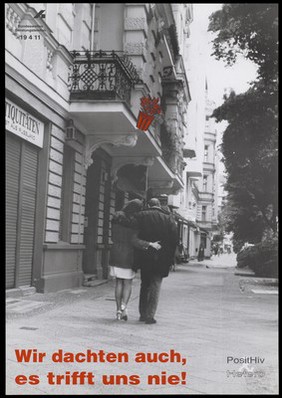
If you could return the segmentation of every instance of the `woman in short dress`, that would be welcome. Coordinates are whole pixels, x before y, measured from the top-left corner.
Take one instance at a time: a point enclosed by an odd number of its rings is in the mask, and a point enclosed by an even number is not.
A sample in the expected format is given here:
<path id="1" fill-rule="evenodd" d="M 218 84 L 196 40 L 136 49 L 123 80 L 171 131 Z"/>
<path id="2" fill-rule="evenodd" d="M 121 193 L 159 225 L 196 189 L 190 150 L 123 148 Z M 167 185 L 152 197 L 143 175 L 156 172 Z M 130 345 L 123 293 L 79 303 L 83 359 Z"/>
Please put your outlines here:
<path id="1" fill-rule="evenodd" d="M 133 264 L 133 247 L 131 242 L 133 234 L 136 233 L 136 222 L 134 215 L 142 209 L 143 205 L 142 201 L 138 199 L 135 199 L 128 202 L 121 211 L 116 212 L 112 220 L 112 239 L 113 243 L 110 255 L 110 275 L 116 278 L 115 295 L 117 309 L 117 313 L 116 315 L 118 320 L 128 320 L 127 307 L 131 294 L 132 288 L 132 281 L 136 273 L 131 268 Z"/>
<path id="2" fill-rule="evenodd" d="M 112 221 L 112 239 L 113 243 L 110 255 L 110 275 L 116 278 L 115 295 L 117 310 L 117 320 L 128 320 L 127 305 L 131 296 L 132 286 L 132 281 L 136 274 L 136 272 L 131 268 L 134 268 L 134 247 L 143 250 L 147 250 L 150 246 L 157 250 L 162 246 L 157 242 L 148 242 L 138 238 L 138 234 L 137 223 L 135 217 L 136 213 L 142 210 L 143 206 L 142 200 L 135 199 L 128 202 L 121 211 L 114 214 Z"/>

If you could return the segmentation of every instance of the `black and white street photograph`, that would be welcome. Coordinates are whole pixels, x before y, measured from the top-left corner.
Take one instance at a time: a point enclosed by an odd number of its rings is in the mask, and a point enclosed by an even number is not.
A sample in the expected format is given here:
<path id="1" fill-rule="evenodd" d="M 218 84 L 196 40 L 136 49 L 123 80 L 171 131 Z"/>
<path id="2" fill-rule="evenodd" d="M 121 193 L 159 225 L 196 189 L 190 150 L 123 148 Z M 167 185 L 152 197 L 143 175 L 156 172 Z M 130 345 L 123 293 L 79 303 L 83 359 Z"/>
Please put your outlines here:
<path id="1" fill-rule="evenodd" d="M 5 282 L 6 296 L 5 395 L 81 395 L 279 395 L 278 334 L 278 222 L 278 3 L 5 3 L 5 227 L 6 231 Z"/>

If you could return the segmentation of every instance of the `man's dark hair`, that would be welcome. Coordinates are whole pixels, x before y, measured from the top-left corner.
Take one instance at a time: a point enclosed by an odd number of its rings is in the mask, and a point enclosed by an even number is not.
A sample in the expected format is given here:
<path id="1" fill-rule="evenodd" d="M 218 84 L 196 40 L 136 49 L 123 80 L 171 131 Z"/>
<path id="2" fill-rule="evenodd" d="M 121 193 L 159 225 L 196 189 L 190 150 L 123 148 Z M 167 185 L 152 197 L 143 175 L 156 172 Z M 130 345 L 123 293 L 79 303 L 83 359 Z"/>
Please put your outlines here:
<path id="1" fill-rule="evenodd" d="M 161 207 L 159 199 L 155 198 L 151 198 L 148 202 L 148 206 L 151 207 Z"/>

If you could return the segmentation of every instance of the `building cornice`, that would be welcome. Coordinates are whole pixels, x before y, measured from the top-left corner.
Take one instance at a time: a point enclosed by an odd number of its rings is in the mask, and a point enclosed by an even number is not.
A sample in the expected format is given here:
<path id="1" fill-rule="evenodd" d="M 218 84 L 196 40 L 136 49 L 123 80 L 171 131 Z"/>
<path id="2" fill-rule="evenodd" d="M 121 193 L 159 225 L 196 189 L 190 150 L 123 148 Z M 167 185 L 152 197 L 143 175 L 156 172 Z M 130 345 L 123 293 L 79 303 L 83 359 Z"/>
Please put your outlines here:
<path id="1" fill-rule="evenodd" d="M 40 78 L 32 71 L 28 68 L 15 57 L 7 50 L 5 50 L 5 59 L 6 63 L 5 68 L 7 74 L 33 94 L 35 96 L 48 106 L 62 117 L 64 118 L 68 117 L 69 107 L 69 102 L 59 95 L 53 88 L 49 86 Z"/>

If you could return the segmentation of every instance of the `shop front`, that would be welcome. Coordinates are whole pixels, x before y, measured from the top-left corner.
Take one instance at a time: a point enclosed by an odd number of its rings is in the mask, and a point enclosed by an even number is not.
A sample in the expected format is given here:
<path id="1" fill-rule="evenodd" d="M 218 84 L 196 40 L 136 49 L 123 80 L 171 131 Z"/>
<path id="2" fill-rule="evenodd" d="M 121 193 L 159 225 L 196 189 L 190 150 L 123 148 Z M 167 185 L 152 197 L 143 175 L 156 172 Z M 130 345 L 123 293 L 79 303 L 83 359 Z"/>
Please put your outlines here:
<path id="1" fill-rule="evenodd" d="M 34 266 L 33 261 L 34 256 L 35 230 L 35 222 L 38 203 L 38 173 L 39 157 L 42 150 L 44 138 L 44 122 L 10 99 L 6 99 L 6 201 L 6 289 L 11 289 L 26 286 L 32 286 Z"/>

